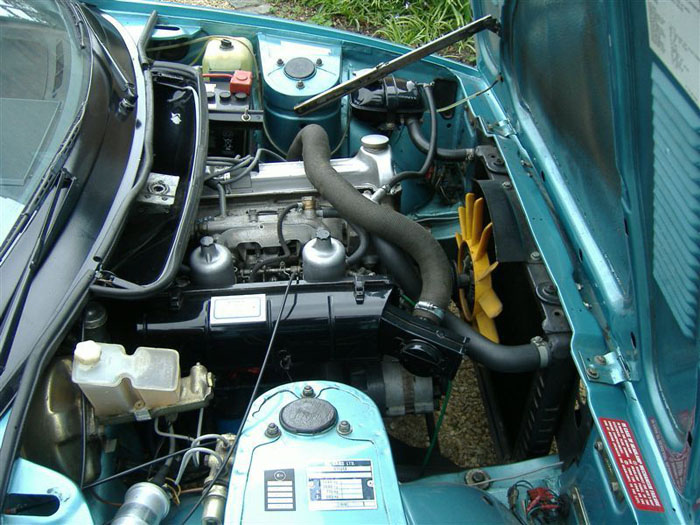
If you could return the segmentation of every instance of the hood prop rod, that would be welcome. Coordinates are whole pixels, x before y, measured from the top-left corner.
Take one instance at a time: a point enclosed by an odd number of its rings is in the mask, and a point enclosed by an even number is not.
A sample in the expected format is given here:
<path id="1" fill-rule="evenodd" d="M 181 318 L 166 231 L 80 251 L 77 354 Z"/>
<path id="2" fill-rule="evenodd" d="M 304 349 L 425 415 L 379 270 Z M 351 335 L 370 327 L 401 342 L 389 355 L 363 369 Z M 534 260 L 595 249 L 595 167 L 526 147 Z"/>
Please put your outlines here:
<path id="1" fill-rule="evenodd" d="M 301 115 L 312 112 L 344 96 L 373 83 L 402 68 L 420 60 L 432 54 L 484 30 L 489 30 L 497 34 L 500 32 L 500 22 L 491 15 L 487 15 L 391 60 L 380 64 L 305 101 L 295 106 L 294 111 Z"/>

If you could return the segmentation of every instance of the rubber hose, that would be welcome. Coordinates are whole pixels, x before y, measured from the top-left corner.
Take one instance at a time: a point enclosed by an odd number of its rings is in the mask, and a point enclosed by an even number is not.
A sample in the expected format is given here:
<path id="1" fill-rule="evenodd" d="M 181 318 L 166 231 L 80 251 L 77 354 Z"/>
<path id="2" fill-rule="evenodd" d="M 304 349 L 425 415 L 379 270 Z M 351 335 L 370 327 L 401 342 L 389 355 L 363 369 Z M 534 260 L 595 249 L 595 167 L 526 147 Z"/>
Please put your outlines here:
<path id="1" fill-rule="evenodd" d="M 430 123 L 430 140 L 427 144 L 427 148 L 423 151 L 426 155 L 422 167 L 417 171 L 403 171 L 394 176 L 385 186 L 390 189 L 403 180 L 419 178 L 423 178 L 428 171 L 435 158 L 437 147 L 437 111 L 434 99 L 432 93 L 432 88 L 425 84 L 422 89 L 428 104 L 429 113 L 431 118 Z"/>
<path id="2" fill-rule="evenodd" d="M 225 187 L 221 184 L 217 183 L 216 186 L 218 192 L 219 198 L 219 212 L 221 217 L 227 217 L 227 208 L 226 191 Z"/>
<path id="3" fill-rule="evenodd" d="M 369 235 L 365 229 L 357 225 L 348 222 L 349 226 L 355 231 L 359 239 L 359 244 L 357 249 L 350 255 L 346 259 L 346 264 L 351 265 L 359 261 L 365 254 L 369 246 L 370 239 Z M 334 208 L 325 208 L 320 210 L 320 216 L 324 218 L 341 218 L 340 214 Z"/>
<path id="4" fill-rule="evenodd" d="M 254 281 L 259 270 L 263 267 L 280 262 L 289 260 L 292 255 L 284 237 L 283 230 L 283 222 L 288 213 L 292 210 L 298 207 L 298 203 L 292 203 L 284 208 L 284 209 L 278 217 L 277 224 L 277 232 L 278 240 L 283 251 L 283 256 L 275 256 L 260 260 L 254 266 L 251 271 L 251 281 Z"/>
<path id="5" fill-rule="evenodd" d="M 376 235 L 372 235 L 372 241 L 379 258 L 391 273 L 403 290 L 406 295 L 412 300 L 416 301 L 420 294 L 422 285 L 420 276 L 416 271 L 413 262 L 407 254 L 389 242 Z"/>
<path id="6" fill-rule="evenodd" d="M 331 166 L 330 159 L 330 150 L 328 136 L 323 128 L 315 124 L 304 127 L 297 135 L 289 149 L 289 160 L 303 159 L 306 174 L 311 183 L 330 204 L 347 220 L 364 228 L 371 234 L 380 235 L 412 255 L 419 268 L 423 285 L 414 315 L 425 318 L 437 323 L 448 307 L 452 289 L 452 271 L 446 255 L 437 241 L 427 230 L 417 223 L 390 208 L 376 204 L 362 195 Z M 430 311 L 437 307 L 437 312 Z"/>
<path id="7" fill-rule="evenodd" d="M 349 267 L 359 262 L 366 253 L 369 245 L 369 235 L 366 230 L 362 227 L 352 223 L 348 223 L 350 226 L 356 233 L 359 239 L 359 244 L 353 253 L 346 258 L 346 263 Z"/>
<path id="8" fill-rule="evenodd" d="M 475 330 L 472 326 L 453 314 L 447 313 L 444 319 L 443 325 L 450 330 L 467 339 L 468 356 L 475 361 L 494 371 L 506 373 L 514 373 L 534 371 L 547 365 L 552 360 L 548 355 L 543 357 L 539 348 L 532 343 L 508 346 L 496 343 L 486 338 Z"/>
<path id="9" fill-rule="evenodd" d="M 422 135 L 421 126 L 419 120 L 415 118 L 409 118 L 406 122 L 410 138 L 418 150 L 426 154 L 429 149 L 429 141 Z M 436 157 L 441 160 L 452 161 L 461 161 L 473 159 L 475 152 L 473 148 L 466 148 L 450 149 L 438 147 L 436 151 Z"/>

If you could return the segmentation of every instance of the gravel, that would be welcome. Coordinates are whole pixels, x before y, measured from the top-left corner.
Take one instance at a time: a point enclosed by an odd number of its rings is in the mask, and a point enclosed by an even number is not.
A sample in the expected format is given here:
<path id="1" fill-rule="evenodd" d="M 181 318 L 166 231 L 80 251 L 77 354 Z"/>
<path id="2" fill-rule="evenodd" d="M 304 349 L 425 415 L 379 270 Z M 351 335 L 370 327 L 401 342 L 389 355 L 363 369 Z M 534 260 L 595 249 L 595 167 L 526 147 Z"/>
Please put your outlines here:
<path id="1" fill-rule="evenodd" d="M 493 446 L 473 365 L 470 361 L 464 361 L 461 366 L 453 382 L 450 400 L 438 439 L 441 454 L 455 464 L 463 468 L 480 467 L 496 464 L 497 460 Z M 388 421 L 387 429 L 390 435 L 413 447 L 426 448 L 429 443 L 424 415 L 410 415 Z M 440 412 L 436 410 L 433 417 L 436 423 Z"/>

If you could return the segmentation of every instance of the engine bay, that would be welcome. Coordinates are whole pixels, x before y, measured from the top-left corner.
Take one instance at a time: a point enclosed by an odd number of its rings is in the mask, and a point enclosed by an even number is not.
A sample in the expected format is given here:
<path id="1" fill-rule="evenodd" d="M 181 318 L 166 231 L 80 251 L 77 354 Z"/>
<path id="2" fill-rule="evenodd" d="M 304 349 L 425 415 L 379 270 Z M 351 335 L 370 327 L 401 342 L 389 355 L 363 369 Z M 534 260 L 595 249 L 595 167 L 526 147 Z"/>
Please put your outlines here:
<path id="1" fill-rule="evenodd" d="M 407 506 L 417 522 L 435 521 L 419 498 L 448 503 L 437 488 L 410 485 L 427 476 L 462 471 L 433 451 L 454 376 L 465 358 L 474 361 L 483 401 L 498 459 L 503 463 L 547 457 L 583 403 L 569 348 L 571 331 L 549 273 L 538 251 L 504 161 L 489 132 L 465 102 L 489 91 L 469 92 L 449 70 L 433 65 L 410 66 L 302 116 L 294 108 L 356 76 L 383 59 L 351 44 L 226 27 L 228 32 L 168 38 L 160 27 L 149 45 L 153 91 L 153 165 L 116 246 L 103 264 L 89 303 L 44 375 L 29 414 L 21 455 L 73 480 L 111 523 L 132 523 L 144 511 L 176 523 L 201 510 L 203 523 L 317 523 L 325 513 L 344 509 L 349 522 L 404 523 Z M 489 520 L 514 521 L 525 509 L 542 522 L 564 521 L 566 503 L 545 485 L 508 493 L 509 505 L 488 493 L 484 471 L 474 464 L 460 508 Z M 419 414 L 428 420 L 427 451 L 408 451 L 385 431 L 395 418 Z"/>

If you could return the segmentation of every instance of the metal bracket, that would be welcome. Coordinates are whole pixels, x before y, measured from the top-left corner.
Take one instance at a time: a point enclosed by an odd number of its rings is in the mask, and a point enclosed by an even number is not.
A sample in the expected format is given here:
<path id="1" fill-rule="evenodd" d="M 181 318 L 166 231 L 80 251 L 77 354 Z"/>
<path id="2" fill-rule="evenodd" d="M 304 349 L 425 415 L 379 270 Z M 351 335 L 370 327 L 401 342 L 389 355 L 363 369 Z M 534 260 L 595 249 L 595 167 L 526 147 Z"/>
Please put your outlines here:
<path id="1" fill-rule="evenodd" d="M 485 126 L 487 131 L 501 136 L 507 138 L 512 135 L 516 134 L 515 130 L 508 119 L 504 119 L 493 123 L 490 123 Z"/>
<path id="2" fill-rule="evenodd" d="M 364 281 L 357 276 L 354 276 L 354 289 L 353 291 L 355 300 L 357 304 L 363 304 L 365 296 L 365 288 Z"/>

